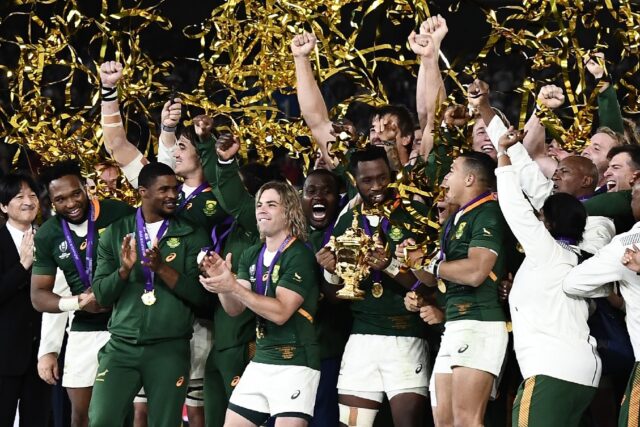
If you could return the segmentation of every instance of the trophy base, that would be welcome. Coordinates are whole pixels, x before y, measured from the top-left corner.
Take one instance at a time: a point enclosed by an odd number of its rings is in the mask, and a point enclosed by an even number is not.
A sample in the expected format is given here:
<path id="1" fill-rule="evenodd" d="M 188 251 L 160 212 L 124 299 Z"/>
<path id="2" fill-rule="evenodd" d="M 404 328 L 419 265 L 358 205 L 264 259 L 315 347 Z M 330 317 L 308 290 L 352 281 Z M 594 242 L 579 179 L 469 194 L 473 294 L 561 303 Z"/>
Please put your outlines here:
<path id="1" fill-rule="evenodd" d="M 337 298 L 348 300 L 354 300 L 356 301 L 363 300 L 365 296 L 365 292 L 359 289 L 346 289 L 346 287 L 336 292 Z"/>

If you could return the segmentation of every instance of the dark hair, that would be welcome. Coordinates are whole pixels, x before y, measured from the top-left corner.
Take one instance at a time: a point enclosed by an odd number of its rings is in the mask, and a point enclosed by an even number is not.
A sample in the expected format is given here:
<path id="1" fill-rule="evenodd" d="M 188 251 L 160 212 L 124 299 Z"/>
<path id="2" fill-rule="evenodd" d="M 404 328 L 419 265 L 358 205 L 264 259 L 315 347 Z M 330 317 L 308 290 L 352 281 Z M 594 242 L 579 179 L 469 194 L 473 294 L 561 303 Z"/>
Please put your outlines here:
<path id="1" fill-rule="evenodd" d="M 546 199 L 542 208 L 545 220 L 551 234 L 554 238 L 565 237 L 581 242 L 586 224 L 587 218 L 587 213 L 583 203 L 574 197 L 567 193 L 557 193 L 550 196 Z"/>
<path id="2" fill-rule="evenodd" d="M 357 175 L 358 163 L 366 161 L 372 161 L 382 159 L 389 169 L 391 170 L 390 164 L 387 156 L 386 152 L 383 147 L 378 146 L 374 146 L 369 144 L 360 150 L 356 150 L 352 155 L 349 161 L 349 168 L 354 177 Z"/>
<path id="3" fill-rule="evenodd" d="M 276 168 L 259 163 L 254 162 L 243 165 L 239 168 L 239 172 L 242 178 L 243 183 L 248 192 L 254 197 L 261 186 L 270 181 L 284 181 L 284 179 Z"/>
<path id="4" fill-rule="evenodd" d="M 22 183 L 24 183 L 38 196 L 40 190 L 35 180 L 31 175 L 21 172 L 13 172 L 15 173 L 10 173 L 0 178 L 0 204 L 7 205 L 21 190 Z"/>
<path id="5" fill-rule="evenodd" d="M 195 127 L 192 125 L 186 126 L 181 123 L 179 123 L 176 128 L 175 135 L 177 142 L 183 135 L 195 148 L 198 141 L 196 132 L 195 131 Z"/>
<path id="6" fill-rule="evenodd" d="M 332 172 L 326 169 L 315 169 L 310 171 L 305 179 L 305 186 L 308 178 L 312 176 L 323 176 L 328 177 L 332 181 L 333 185 L 333 189 L 336 195 L 339 196 L 340 184 L 338 177 Z"/>
<path id="7" fill-rule="evenodd" d="M 404 105 L 386 105 L 375 109 L 372 118 L 376 116 L 381 118 L 387 115 L 391 115 L 397 118 L 398 128 L 402 137 L 411 136 L 416 128 L 410 111 Z"/>
<path id="8" fill-rule="evenodd" d="M 630 156 L 630 161 L 635 169 L 640 169 L 640 146 L 636 145 L 628 144 L 624 144 L 626 145 L 616 146 L 610 149 L 607 155 L 607 159 L 610 160 L 615 156 L 619 154 L 625 153 Z"/>
<path id="9" fill-rule="evenodd" d="M 167 165 L 163 163 L 157 162 L 153 162 L 145 165 L 141 170 L 138 177 L 138 183 L 139 187 L 143 187 L 148 188 L 153 185 L 157 178 L 161 176 L 175 176 L 173 169 Z"/>
<path id="10" fill-rule="evenodd" d="M 497 164 L 488 154 L 482 152 L 468 151 L 460 154 L 459 157 L 464 159 L 464 165 L 465 170 L 473 174 L 479 182 L 484 183 L 486 190 L 495 190 L 496 186 L 496 182 L 495 171 Z"/>
<path id="11" fill-rule="evenodd" d="M 80 165 L 76 161 L 70 160 L 64 160 L 66 161 L 57 162 L 46 168 L 40 173 L 40 183 L 48 190 L 49 186 L 51 182 L 65 176 L 76 176 L 82 183 L 86 182 L 82 175 Z"/>

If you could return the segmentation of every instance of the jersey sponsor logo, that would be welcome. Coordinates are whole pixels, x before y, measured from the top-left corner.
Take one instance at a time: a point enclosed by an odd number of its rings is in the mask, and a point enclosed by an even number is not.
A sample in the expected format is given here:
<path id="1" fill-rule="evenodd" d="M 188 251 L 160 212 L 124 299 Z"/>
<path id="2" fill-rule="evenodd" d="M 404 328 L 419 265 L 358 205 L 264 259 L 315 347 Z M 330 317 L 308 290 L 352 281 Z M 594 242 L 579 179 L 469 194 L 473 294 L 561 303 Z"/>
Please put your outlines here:
<path id="1" fill-rule="evenodd" d="M 294 275 L 293 280 L 298 282 L 299 283 L 303 282 L 302 281 L 302 277 L 297 273 L 294 273 Z"/>
<path id="2" fill-rule="evenodd" d="M 483 233 L 483 236 L 488 237 L 492 237 L 492 235 L 491 231 L 483 227 L 482 229 Z"/>
<path id="3" fill-rule="evenodd" d="M 106 369 L 102 372 L 99 372 L 97 373 L 95 381 L 105 382 L 104 381 L 106 375 L 109 371 L 110 370 Z"/>
<path id="4" fill-rule="evenodd" d="M 68 251 L 68 246 L 66 241 L 62 241 L 59 245 L 59 251 L 62 253 L 59 255 L 59 259 L 65 259 L 69 257 L 70 255 L 70 253 Z"/>
<path id="5" fill-rule="evenodd" d="M 466 222 L 462 222 L 458 227 L 456 230 L 456 232 L 454 238 L 456 239 L 460 239 L 462 235 L 467 224 Z"/>
<path id="6" fill-rule="evenodd" d="M 294 400 L 298 398 L 300 396 L 301 392 L 300 390 L 296 390 L 291 396 L 291 399 Z"/>
<path id="7" fill-rule="evenodd" d="M 464 345 L 458 349 L 458 353 L 463 353 L 468 349 L 469 345 L 467 344 Z"/>
<path id="8" fill-rule="evenodd" d="M 418 365 L 415 370 L 416 375 L 417 374 L 421 372 L 423 368 L 423 365 L 422 364 L 418 364 Z"/>
<path id="9" fill-rule="evenodd" d="M 271 276 L 273 284 L 276 284 L 279 279 L 279 270 L 280 266 L 279 265 L 275 265 Z"/>
<path id="10" fill-rule="evenodd" d="M 167 240 L 167 243 L 168 247 L 173 249 L 179 246 L 180 244 L 180 239 L 176 237 L 172 237 Z"/>
<path id="11" fill-rule="evenodd" d="M 189 204 L 188 202 L 184 208 L 184 210 L 190 210 L 192 206 L 192 202 L 189 202 Z"/>
<path id="12" fill-rule="evenodd" d="M 180 376 L 177 380 L 176 383 L 176 387 L 181 387 L 184 383 L 184 376 Z"/>
<path id="13" fill-rule="evenodd" d="M 401 240 L 403 236 L 403 232 L 402 231 L 399 227 L 395 226 L 393 226 L 390 231 L 389 236 L 392 240 L 397 242 Z"/>
<path id="14" fill-rule="evenodd" d="M 239 376 L 234 376 L 230 384 L 231 387 L 235 387 L 239 382 L 241 377 Z"/>
<path id="15" fill-rule="evenodd" d="M 207 216 L 211 216 L 215 213 L 217 204 L 218 203 L 214 200 L 207 200 L 203 209 L 203 213 Z"/>
<path id="16" fill-rule="evenodd" d="M 459 304 L 454 304 L 458 311 L 460 315 L 463 315 L 467 313 L 472 304 L 473 303 L 463 303 Z"/>
<path id="17" fill-rule="evenodd" d="M 177 256 L 175 252 L 171 253 L 165 258 L 166 263 L 167 262 L 170 262 L 174 260 L 176 257 Z"/>
<path id="18" fill-rule="evenodd" d="M 80 248 L 81 251 L 86 249 L 87 245 L 87 243 L 86 239 L 81 243 Z"/>

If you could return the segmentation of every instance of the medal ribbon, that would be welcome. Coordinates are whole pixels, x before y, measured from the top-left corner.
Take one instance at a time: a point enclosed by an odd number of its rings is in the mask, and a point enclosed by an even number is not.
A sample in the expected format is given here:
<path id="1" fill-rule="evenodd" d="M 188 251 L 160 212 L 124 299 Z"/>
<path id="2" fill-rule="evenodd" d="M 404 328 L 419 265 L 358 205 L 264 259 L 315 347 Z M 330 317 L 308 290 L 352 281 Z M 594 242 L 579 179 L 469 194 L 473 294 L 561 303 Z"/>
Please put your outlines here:
<path id="1" fill-rule="evenodd" d="M 145 222 L 143 217 L 141 208 L 138 208 L 136 214 L 136 231 L 137 243 L 141 257 L 143 262 L 148 262 L 148 258 L 145 257 L 145 252 L 149 247 L 148 245 L 152 243 L 145 225 Z M 154 273 L 147 267 L 143 265 L 142 267 L 145 280 L 145 292 L 149 292 L 153 290 Z M 167 229 L 170 221 L 166 218 L 162 223 L 155 239 L 158 243 Z"/>
<path id="2" fill-rule="evenodd" d="M 61 219 L 61 224 L 65 240 L 70 251 L 76 270 L 85 289 L 89 289 L 91 286 L 93 270 L 93 249 L 95 237 L 95 225 L 94 210 L 91 200 L 88 207 L 88 221 L 86 241 L 85 260 L 84 267 L 81 259 L 79 251 L 73 240 L 70 228 L 67 221 L 65 219 Z"/>
<path id="3" fill-rule="evenodd" d="M 228 236 L 235 227 L 236 224 L 234 218 L 231 216 L 227 216 L 224 221 L 220 223 L 215 225 L 212 230 L 211 235 L 212 245 L 213 251 L 219 254 L 221 253 L 222 246 Z M 221 234 L 222 235 L 218 236 L 218 227 L 222 228 L 227 227 Z"/>
<path id="4" fill-rule="evenodd" d="M 256 268 L 256 293 L 266 296 L 269 287 L 271 282 L 271 276 L 273 269 L 282 253 L 297 239 L 294 237 L 288 236 L 282 243 L 268 268 L 266 283 L 263 279 L 264 261 L 264 256 L 266 249 L 266 242 L 263 246 L 259 255 Z"/>
<path id="5" fill-rule="evenodd" d="M 365 215 L 361 215 L 363 226 L 365 232 L 370 238 L 373 234 L 369 221 Z M 386 236 L 390 227 L 390 222 L 386 217 L 382 217 L 379 225 L 382 230 L 384 236 Z M 381 283 L 382 275 L 382 271 L 377 270 L 373 270 L 372 274 L 372 278 L 374 283 Z"/>
<path id="6" fill-rule="evenodd" d="M 190 195 L 180 202 L 176 212 L 180 212 L 187 204 L 189 202 L 201 193 L 206 189 L 210 187 L 209 183 L 205 181 L 196 188 Z M 179 190 L 182 191 L 182 185 Z"/>
<path id="7" fill-rule="evenodd" d="M 572 238 L 561 236 L 560 236 L 555 239 L 555 240 L 562 243 L 573 246 L 577 245 L 577 240 Z"/>
<path id="8" fill-rule="evenodd" d="M 488 191 L 483 193 L 470 201 L 455 212 L 448 221 L 442 236 L 440 254 L 440 261 L 444 260 L 446 249 L 446 245 L 448 238 L 450 232 L 454 222 L 459 213 L 462 212 L 461 217 L 465 214 L 479 206 L 487 202 L 495 200 L 493 193 Z"/>

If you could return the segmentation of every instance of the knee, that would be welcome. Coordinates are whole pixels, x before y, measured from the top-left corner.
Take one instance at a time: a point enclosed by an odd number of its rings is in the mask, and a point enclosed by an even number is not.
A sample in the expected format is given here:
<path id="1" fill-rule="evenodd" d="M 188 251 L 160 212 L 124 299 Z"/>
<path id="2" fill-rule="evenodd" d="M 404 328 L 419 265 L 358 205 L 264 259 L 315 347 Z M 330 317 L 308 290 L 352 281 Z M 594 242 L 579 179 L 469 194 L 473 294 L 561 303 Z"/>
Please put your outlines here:
<path id="1" fill-rule="evenodd" d="M 89 423 L 89 419 L 88 414 L 86 411 L 78 412 L 80 411 L 72 411 L 71 418 L 71 427 L 87 427 Z"/>
<path id="2" fill-rule="evenodd" d="M 462 413 L 454 415 L 453 423 L 453 427 L 473 427 L 482 425 L 482 420 L 478 420 L 474 415 L 468 413 L 462 412 Z"/>
<path id="3" fill-rule="evenodd" d="M 339 404 L 339 418 L 341 425 L 357 427 L 372 427 L 378 411 L 377 409 L 370 409 L 347 406 L 343 404 Z"/>

